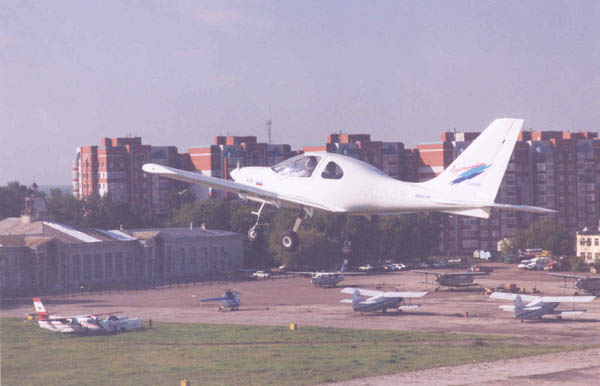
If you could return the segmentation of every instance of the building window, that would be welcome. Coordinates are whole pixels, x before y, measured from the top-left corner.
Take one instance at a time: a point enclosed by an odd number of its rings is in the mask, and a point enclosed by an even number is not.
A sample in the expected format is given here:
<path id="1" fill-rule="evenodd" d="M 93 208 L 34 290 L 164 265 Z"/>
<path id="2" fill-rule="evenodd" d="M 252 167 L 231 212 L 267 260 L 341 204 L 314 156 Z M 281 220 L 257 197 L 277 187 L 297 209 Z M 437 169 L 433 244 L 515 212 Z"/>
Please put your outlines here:
<path id="1" fill-rule="evenodd" d="M 102 259 L 100 254 L 95 254 L 94 257 L 94 278 L 97 279 L 102 279 L 103 277 L 103 264 Z"/>
<path id="2" fill-rule="evenodd" d="M 110 253 L 105 253 L 105 277 L 110 279 L 113 275 L 112 256 Z"/>
<path id="3" fill-rule="evenodd" d="M 80 255 L 73 255 L 72 258 L 72 276 L 73 282 L 79 282 L 80 278 L 81 268 Z"/>
<path id="4" fill-rule="evenodd" d="M 595 246 L 599 246 L 600 244 L 600 239 L 596 238 L 594 240 L 594 244 Z"/>
<path id="5" fill-rule="evenodd" d="M 92 264 L 91 255 L 84 255 L 83 270 L 83 279 L 86 281 L 90 281 L 92 277 Z"/>
<path id="6" fill-rule="evenodd" d="M 115 268 L 116 277 L 122 277 L 123 275 L 123 260 L 122 253 L 118 252 L 116 255 Z"/>

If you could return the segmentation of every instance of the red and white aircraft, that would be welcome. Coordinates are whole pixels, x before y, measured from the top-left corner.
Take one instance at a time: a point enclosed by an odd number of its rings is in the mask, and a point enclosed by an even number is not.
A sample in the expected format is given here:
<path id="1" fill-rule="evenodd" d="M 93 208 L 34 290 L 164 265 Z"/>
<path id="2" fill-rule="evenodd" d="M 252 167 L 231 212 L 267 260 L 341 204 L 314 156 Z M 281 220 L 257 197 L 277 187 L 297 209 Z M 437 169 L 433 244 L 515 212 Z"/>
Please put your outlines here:
<path id="1" fill-rule="evenodd" d="M 71 316 L 67 317 L 48 313 L 40 298 L 33 298 L 34 307 L 37 314 L 39 327 L 55 332 L 68 333 L 89 333 L 127 331 L 141 328 L 142 324 L 140 318 L 129 318 L 125 316 L 119 317 L 113 314 L 117 312 Z M 112 315 L 106 319 L 98 318 L 103 315 Z"/>
<path id="2" fill-rule="evenodd" d="M 500 204 L 494 202 L 499 187 L 523 123 L 520 119 L 503 118 L 493 121 L 453 163 L 434 179 L 421 183 L 404 182 L 393 178 L 368 163 L 344 155 L 321 152 L 306 153 L 291 158 L 271 167 L 238 167 L 230 173 L 233 181 L 213 177 L 156 164 L 146 164 L 142 167 L 145 172 L 239 194 L 240 198 L 260 203 L 260 210 L 252 213 L 258 216 L 256 223 L 248 232 L 249 240 L 256 240 L 262 211 L 266 205 L 297 208 L 299 212 L 293 228 L 283 233 L 280 240 L 284 250 L 295 250 L 299 241 L 296 233 L 302 220 L 313 215 L 315 209 L 354 216 L 393 215 L 408 213 L 436 211 L 453 214 L 484 218 L 488 218 L 493 208 L 543 213 L 556 213 L 552 210 L 532 206 Z"/>

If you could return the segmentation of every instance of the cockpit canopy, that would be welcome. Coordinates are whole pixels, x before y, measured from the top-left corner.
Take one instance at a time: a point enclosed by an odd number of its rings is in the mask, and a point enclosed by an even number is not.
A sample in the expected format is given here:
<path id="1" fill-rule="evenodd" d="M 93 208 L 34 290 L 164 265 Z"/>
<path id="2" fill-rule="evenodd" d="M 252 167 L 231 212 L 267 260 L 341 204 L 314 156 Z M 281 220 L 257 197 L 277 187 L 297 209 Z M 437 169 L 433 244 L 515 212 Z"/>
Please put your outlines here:
<path id="1" fill-rule="evenodd" d="M 282 162 L 272 167 L 272 170 L 280 175 L 290 177 L 311 177 L 321 158 L 320 156 L 310 155 L 298 155 Z"/>

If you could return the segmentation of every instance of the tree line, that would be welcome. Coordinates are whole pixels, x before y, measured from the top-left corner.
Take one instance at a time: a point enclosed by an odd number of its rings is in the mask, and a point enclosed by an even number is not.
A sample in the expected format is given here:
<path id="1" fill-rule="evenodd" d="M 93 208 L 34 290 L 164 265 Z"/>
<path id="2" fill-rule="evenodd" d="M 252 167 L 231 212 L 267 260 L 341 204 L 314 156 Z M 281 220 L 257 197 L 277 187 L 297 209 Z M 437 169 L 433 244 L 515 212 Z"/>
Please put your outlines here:
<path id="1" fill-rule="evenodd" d="M 439 253 L 441 214 L 435 213 L 365 218 L 318 212 L 310 219 L 303 222 L 298 232 L 301 242 L 299 248 L 293 252 L 286 252 L 280 246 L 279 235 L 293 225 L 297 211 L 286 209 L 275 210 L 271 209 L 263 213 L 263 221 L 269 225 L 259 227 L 261 235 L 255 242 L 245 241 L 245 265 L 254 267 L 280 265 L 291 267 L 309 267 L 324 269 L 336 269 L 343 259 L 349 259 L 353 266 L 365 263 L 378 264 L 388 260 L 411 263 Z M 250 212 L 257 209 L 253 203 L 245 204 L 238 200 L 204 200 L 196 202 L 194 194 L 186 190 L 182 193 L 174 189 L 168 193 L 169 214 L 158 216 L 150 208 L 112 200 L 107 196 L 93 196 L 83 200 L 79 200 L 54 188 L 45 198 L 49 219 L 68 225 L 102 229 L 176 227 L 200 226 L 204 224 L 208 229 L 221 229 L 245 234 L 255 223 L 256 217 Z M 505 253 L 516 256 L 519 249 L 538 248 L 552 251 L 554 256 L 575 256 L 575 239 L 569 230 L 552 220 L 541 220 L 518 232 L 508 243 Z M 11 182 L 5 186 L 0 186 L 0 219 L 19 216 L 24 207 L 24 197 L 32 191 L 17 182 Z M 574 258 L 569 261 L 572 269 L 579 270 L 585 267 L 581 259 Z"/>

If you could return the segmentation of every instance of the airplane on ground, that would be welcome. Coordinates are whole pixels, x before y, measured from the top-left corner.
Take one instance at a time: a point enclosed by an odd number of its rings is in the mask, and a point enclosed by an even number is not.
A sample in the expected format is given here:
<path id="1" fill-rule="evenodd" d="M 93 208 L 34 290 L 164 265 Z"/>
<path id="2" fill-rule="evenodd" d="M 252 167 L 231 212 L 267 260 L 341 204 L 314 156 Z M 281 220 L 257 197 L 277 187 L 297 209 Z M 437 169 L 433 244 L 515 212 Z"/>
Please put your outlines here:
<path id="1" fill-rule="evenodd" d="M 241 304 L 241 300 L 238 292 L 234 291 L 230 289 L 225 289 L 223 296 L 214 298 L 210 298 L 200 299 L 201 302 L 220 301 L 219 310 L 228 309 L 232 311 L 240 310 L 238 309 Z"/>
<path id="2" fill-rule="evenodd" d="M 412 272 L 421 273 L 425 274 L 426 276 L 425 284 L 434 284 L 427 281 L 428 275 L 436 275 L 436 281 L 438 284 L 438 290 L 440 286 L 450 287 L 457 287 L 455 288 L 463 287 L 478 286 L 478 284 L 473 281 L 475 276 L 488 275 L 488 272 L 451 272 L 447 273 L 431 271 L 419 270 L 412 270 Z"/>
<path id="3" fill-rule="evenodd" d="M 151 163 L 143 165 L 143 170 L 148 173 L 235 193 L 241 198 L 259 203 L 259 209 L 251 213 L 257 216 L 256 223 L 248 230 L 248 237 L 252 241 L 258 238 L 261 215 L 265 205 L 294 208 L 299 211 L 293 227 L 280 235 L 280 243 L 285 250 L 292 251 L 297 248 L 299 241 L 297 232 L 303 220 L 314 215 L 314 209 L 335 213 L 370 218 L 376 215 L 396 215 L 408 213 L 437 211 L 447 213 L 489 219 L 491 209 L 506 209 L 549 214 L 557 211 L 537 207 L 494 203 L 495 198 L 523 123 L 521 119 L 504 118 L 494 120 L 456 159 L 448 168 L 431 180 L 420 183 L 404 182 L 393 178 L 368 163 L 340 154 L 321 152 L 308 152 L 283 161 L 272 167 L 238 167 L 229 173 L 233 181 Z"/>
<path id="4" fill-rule="evenodd" d="M 584 314 L 585 310 L 577 310 L 559 311 L 555 310 L 560 303 L 566 302 L 571 303 L 590 302 L 594 300 L 596 296 L 538 296 L 514 294 L 514 293 L 495 292 L 490 295 L 491 299 L 509 300 L 514 302 L 514 305 L 502 305 L 498 307 L 505 311 L 514 312 L 515 318 L 521 319 L 521 323 L 526 319 L 541 319 L 543 315 L 554 315 L 561 320 L 563 316 Z M 529 303 L 525 306 L 524 301 Z"/>
<path id="5" fill-rule="evenodd" d="M 594 295 L 600 293 L 600 276 L 589 276 L 568 274 L 550 273 L 548 274 L 550 275 L 559 277 L 563 277 L 565 281 L 565 287 L 566 285 L 566 279 L 576 279 L 575 287 L 579 289 L 593 294 Z"/>
<path id="6" fill-rule="evenodd" d="M 388 292 L 347 287 L 341 290 L 341 293 L 352 294 L 352 299 L 345 299 L 340 301 L 343 303 L 351 303 L 353 310 L 362 314 L 365 312 L 375 312 L 381 310 L 385 313 L 390 308 L 395 308 L 400 312 L 421 306 L 416 304 L 404 304 L 404 298 L 419 298 L 425 296 L 428 292 L 395 292 L 397 291 Z"/>
<path id="7" fill-rule="evenodd" d="M 142 328 L 142 324 L 140 318 L 129 318 L 126 316 L 119 317 L 113 314 L 120 312 L 80 315 L 66 317 L 48 313 L 40 298 L 33 298 L 33 303 L 38 319 L 38 323 L 40 327 L 54 332 L 69 333 L 90 333 L 109 332 L 128 331 Z M 99 316 L 111 314 L 108 318 L 104 319 L 99 318 Z"/>
<path id="8" fill-rule="evenodd" d="M 353 273 L 346 272 L 348 261 L 349 260 L 345 259 L 339 271 L 335 272 L 309 272 L 289 271 L 289 273 L 304 274 L 311 274 L 311 282 L 315 287 L 319 287 L 328 286 L 335 287 L 339 283 L 344 280 L 346 274 L 353 274 L 360 275 L 364 274 L 355 272 Z"/>

